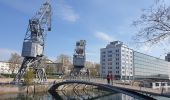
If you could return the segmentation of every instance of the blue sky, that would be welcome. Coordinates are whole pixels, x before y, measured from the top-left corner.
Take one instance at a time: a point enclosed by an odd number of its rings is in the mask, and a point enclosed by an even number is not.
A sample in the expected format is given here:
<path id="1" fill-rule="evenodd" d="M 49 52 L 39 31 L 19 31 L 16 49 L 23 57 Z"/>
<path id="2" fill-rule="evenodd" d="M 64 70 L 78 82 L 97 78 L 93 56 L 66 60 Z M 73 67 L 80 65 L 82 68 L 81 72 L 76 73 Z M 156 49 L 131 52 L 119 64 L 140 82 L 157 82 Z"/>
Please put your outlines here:
<path id="1" fill-rule="evenodd" d="M 87 54 L 87 60 L 96 62 L 100 62 L 100 49 L 106 46 L 110 41 L 119 40 L 123 42 L 135 50 L 154 56 L 159 57 L 164 54 L 163 50 L 159 48 L 159 46 L 153 48 L 149 48 L 145 46 L 141 46 L 140 48 L 136 48 L 135 44 L 133 43 L 132 38 L 133 34 L 137 32 L 136 28 L 131 25 L 133 21 L 140 17 L 143 8 L 147 8 L 151 6 L 154 0 L 52 0 L 53 13 L 52 20 L 52 31 L 48 32 L 46 42 L 45 51 L 45 55 L 49 57 L 50 59 L 55 60 L 58 54 L 66 54 L 72 56 L 74 52 L 75 46 L 75 42 L 81 39 L 85 39 L 87 42 L 86 52 Z M 0 0 L 0 32 L 0 60 L 8 60 L 11 53 L 16 52 L 20 54 L 22 49 L 22 45 L 26 30 L 27 29 L 28 21 L 35 13 L 40 7 L 40 6 L 45 0 Z"/>

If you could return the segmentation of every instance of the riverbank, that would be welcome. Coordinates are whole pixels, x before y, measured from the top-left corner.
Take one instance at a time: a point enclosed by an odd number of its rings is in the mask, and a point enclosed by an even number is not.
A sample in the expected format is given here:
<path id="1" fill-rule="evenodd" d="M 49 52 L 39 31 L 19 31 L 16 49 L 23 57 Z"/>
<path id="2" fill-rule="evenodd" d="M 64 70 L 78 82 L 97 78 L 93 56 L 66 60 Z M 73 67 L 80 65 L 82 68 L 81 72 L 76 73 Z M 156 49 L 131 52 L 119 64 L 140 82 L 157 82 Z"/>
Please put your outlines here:
<path id="1" fill-rule="evenodd" d="M 13 78 L 0 78 L 0 84 L 1 82 L 0 87 L 0 95 L 5 94 L 21 93 L 34 93 L 43 92 L 47 92 L 51 84 L 55 83 L 53 82 L 59 82 L 63 80 L 61 79 L 48 79 L 46 83 L 47 84 L 38 84 L 26 86 L 19 86 L 10 84 L 8 83 L 12 82 Z"/>
<path id="2" fill-rule="evenodd" d="M 23 86 L 8 85 L 1 85 L 0 88 L 0 95 L 2 94 L 6 94 L 21 93 L 34 93 L 43 92 L 47 92 L 48 90 L 49 85 L 45 85 L 39 84 L 37 85 Z"/>
<path id="3" fill-rule="evenodd" d="M 13 81 L 13 78 L 0 78 L 0 83 L 9 83 Z M 47 79 L 47 83 L 51 83 L 55 81 L 56 81 L 59 82 L 57 81 L 62 81 L 62 79 Z"/>

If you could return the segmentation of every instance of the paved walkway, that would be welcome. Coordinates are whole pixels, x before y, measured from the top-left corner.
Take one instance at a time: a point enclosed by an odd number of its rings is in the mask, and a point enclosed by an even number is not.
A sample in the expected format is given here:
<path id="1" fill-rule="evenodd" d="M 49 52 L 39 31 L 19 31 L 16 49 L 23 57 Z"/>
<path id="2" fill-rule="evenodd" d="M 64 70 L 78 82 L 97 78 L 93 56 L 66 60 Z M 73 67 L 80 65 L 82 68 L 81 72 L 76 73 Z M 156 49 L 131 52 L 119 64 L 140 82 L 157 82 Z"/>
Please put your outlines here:
<path id="1" fill-rule="evenodd" d="M 153 95 L 157 95 L 170 97 L 170 93 L 166 92 L 168 91 L 164 91 L 162 92 L 161 88 L 160 90 L 149 88 L 136 86 L 128 85 L 120 84 L 120 81 L 119 83 L 115 82 L 113 82 L 113 86 L 127 90 L 136 91 L 137 92 L 141 92 L 145 94 L 145 93 Z M 97 83 L 107 84 L 106 79 L 97 78 L 91 79 L 82 79 L 78 78 L 80 79 L 70 79 L 73 80 L 79 80 L 92 82 Z M 68 79 L 63 79 L 66 80 Z M 68 80 L 70 80 L 69 78 Z"/>

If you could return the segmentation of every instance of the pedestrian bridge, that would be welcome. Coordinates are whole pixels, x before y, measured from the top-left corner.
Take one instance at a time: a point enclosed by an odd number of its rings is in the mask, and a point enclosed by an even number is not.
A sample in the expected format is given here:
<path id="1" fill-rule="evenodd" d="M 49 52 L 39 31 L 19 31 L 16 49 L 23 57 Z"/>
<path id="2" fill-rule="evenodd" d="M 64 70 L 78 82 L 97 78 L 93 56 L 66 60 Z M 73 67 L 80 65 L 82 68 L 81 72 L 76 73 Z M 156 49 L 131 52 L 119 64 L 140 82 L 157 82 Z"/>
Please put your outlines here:
<path id="1" fill-rule="evenodd" d="M 151 97 L 137 92 L 133 90 L 128 89 L 116 86 L 107 84 L 103 84 L 102 82 L 98 83 L 100 82 L 87 81 L 81 80 L 65 80 L 61 82 L 59 82 L 54 84 L 50 87 L 49 92 L 53 94 L 54 93 L 55 93 L 58 88 L 63 85 L 78 84 L 83 85 L 96 86 L 98 88 L 114 92 L 117 92 L 122 93 L 135 98 L 137 99 L 148 100 L 157 100 Z"/>

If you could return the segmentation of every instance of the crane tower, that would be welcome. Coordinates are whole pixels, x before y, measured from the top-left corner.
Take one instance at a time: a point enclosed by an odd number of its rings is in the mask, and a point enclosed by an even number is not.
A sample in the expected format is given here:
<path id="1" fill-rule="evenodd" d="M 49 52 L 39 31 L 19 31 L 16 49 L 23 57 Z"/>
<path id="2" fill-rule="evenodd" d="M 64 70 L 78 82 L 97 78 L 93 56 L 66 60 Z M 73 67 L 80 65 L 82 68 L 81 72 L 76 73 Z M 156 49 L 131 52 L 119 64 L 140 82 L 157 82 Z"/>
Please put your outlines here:
<path id="1" fill-rule="evenodd" d="M 85 67 L 85 63 L 86 59 L 85 51 L 86 41 L 84 40 L 79 40 L 81 41 L 77 41 L 76 44 L 75 52 L 73 56 L 73 64 L 74 68 L 73 73 L 74 71 L 77 75 L 79 73 L 81 69 Z"/>
<path id="2" fill-rule="evenodd" d="M 52 10 L 51 5 L 49 0 L 43 4 L 39 10 L 35 15 L 35 16 L 30 19 L 29 22 L 25 37 L 23 42 L 22 55 L 24 58 L 24 59 L 20 68 L 13 81 L 14 82 L 20 82 L 21 79 L 29 67 L 32 67 L 34 70 L 36 74 L 36 78 L 37 78 L 39 82 L 42 82 L 46 80 L 46 76 L 45 71 L 41 66 L 41 61 L 43 56 L 44 48 L 46 33 L 47 31 L 51 31 L 51 22 Z"/>

